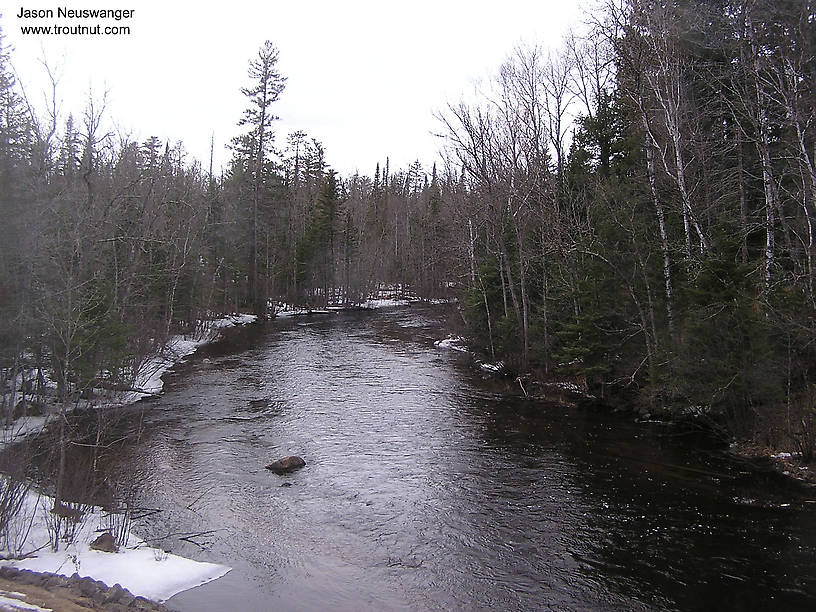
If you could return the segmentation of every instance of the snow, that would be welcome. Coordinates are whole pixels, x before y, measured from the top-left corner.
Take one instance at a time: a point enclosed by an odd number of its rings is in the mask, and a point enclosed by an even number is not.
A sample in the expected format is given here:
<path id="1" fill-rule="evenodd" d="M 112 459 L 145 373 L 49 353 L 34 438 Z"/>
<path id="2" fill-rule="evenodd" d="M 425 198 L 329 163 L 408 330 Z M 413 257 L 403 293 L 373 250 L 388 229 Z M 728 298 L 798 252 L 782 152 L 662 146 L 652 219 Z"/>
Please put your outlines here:
<path id="1" fill-rule="evenodd" d="M 402 306 L 419 303 L 436 305 L 441 304 L 452 303 L 456 301 L 455 299 L 441 298 L 421 298 L 415 297 L 410 299 L 400 298 L 371 298 L 362 303 L 360 307 L 371 309 L 386 308 Z"/>
<path id="2" fill-rule="evenodd" d="M 194 334 L 172 336 L 165 345 L 159 354 L 147 360 L 142 366 L 136 376 L 133 385 L 136 390 L 125 395 L 123 399 L 124 403 L 129 403 L 148 396 L 160 393 L 163 388 L 162 376 L 174 365 L 197 350 L 197 349 L 218 339 L 222 330 L 227 328 L 254 322 L 258 316 L 247 314 L 236 314 L 205 322 L 200 322 L 200 326 Z"/>
<path id="3" fill-rule="evenodd" d="M 542 383 L 546 386 L 552 387 L 563 390 L 572 392 L 574 393 L 583 394 L 585 393 L 584 389 L 577 384 L 573 382 L 553 382 L 549 383 Z"/>
<path id="4" fill-rule="evenodd" d="M 327 309 L 321 309 L 303 308 L 282 302 L 278 302 L 274 304 L 270 304 L 270 308 L 274 307 L 274 318 L 280 318 L 309 315 L 314 314 L 330 314 L 330 310 L 337 310 L 337 308 L 328 307 Z"/>
<path id="5" fill-rule="evenodd" d="M 311 315 L 315 314 L 326 315 L 331 314 L 330 310 L 312 309 L 291 309 L 277 312 L 275 316 L 278 317 L 289 317 Z"/>
<path id="6" fill-rule="evenodd" d="M 403 299 L 384 298 L 386 299 L 369 299 L 361 304 L 361 308 L 376 309 L 410 305 L 413 300 Z"/>
<path id="7" fill-rule="evenodd" d="M 467 348 L 463 345 L 467 342 L 464 338 L 460 336 L 449 335 L 447 338 L 434 342 L 434 345 L 440 348 L 463 352 L 467 352 Z"/>
<path id="8" fill-rule="evenodd" d="M 481 363 L 480 368 L 485 371 L 494 372 L 502 372 L 504 369 L 504 363 L 500 361 L 496 363 Z"/>
<path id="9" fill-rule="evenodd" d="M 358 309 L 377 309 L 407 306 L 416 303 L 441 304 L 453 301 L 448 299 L 422 299 L 416 298 L 408 299 L 386 298 L 369 298 L 357 305 L 346 306 L 330 305 L 323 309 L 312 309 L 302 308 L 280 302 L 275 304 L 275 317 L 286 317 L 299 316 L 313 314 L 327 314 L 338 311 Z"/>
<path id="10" fill-rule="evenodd" d="M 52 612 L 52 608 L 43 608 L 36 605 L 21 601 L 26 597 L 24 593 L 14 592 L 9 592 L 0 590 L 0 609 L 5 610 L 24 610 L 33 611 Z"/>
<path id="11" fill-rule="evenodd" d="M 257 315 L 243 313 L 243 314 L 232 315 L 211 321 L 210 326 L 211 329 L 222 329 L 240 325 L 250 324 L 257 320 Z"/>
<path id="12" fill-rule="evenodd" d="M 0 432 L 0 448 L 7 444 L 15 442 L 33 433 L 41 432 L 48 418 L 41 416 L 29 416 L 27 417 L 22 417 L 4 426 Z"/>
<path id="13" fill-rule="evenodd" d="M 90 577 L 111 586 L 117 583 L 136 596 L 142 596 L 155 601 L 164 601 L 178 593 L 219 578 L 232 569 L 218 564 L 195 561 L 146 546 L 145 542 L 132 533 L 128 537 L 126 545 L 116 553 L 107 553 L 90 549 L 89 544 L 100 532 L 109 530 L 110 515 L 97 508 L 85 515 L 77 529 L 73 543 L 60 542 L 60 550 L 54 553 L 49 544 L 49 535 L 46 525 L 55 518 L 49 514 L 54 499 L 29 491 L 22 508 L 14 520 L 24 523 L 33 518 L 32 526 L 25 544 L 24 552 L 40 549 L 35 555 L 18 561 L 6 560 L 1 564 L 19 568 L 70 576 L 76 573 L 83 577 Z M 11 528 L 22 529 L 25 525 L 18 525 Z"/>
<path id="14" fill-rule="evenodd" d="M 468 353 L 467 340 L 463 336 L 449 335 L 447 338 L 435 341 L 434 345 L 439 348 Z M 501 361 L 494 363 L 486 363 L 475 360 L 481 370 L 486 372 L 497 373 L 503 373 L 505 369 L 505 364 Z"/>

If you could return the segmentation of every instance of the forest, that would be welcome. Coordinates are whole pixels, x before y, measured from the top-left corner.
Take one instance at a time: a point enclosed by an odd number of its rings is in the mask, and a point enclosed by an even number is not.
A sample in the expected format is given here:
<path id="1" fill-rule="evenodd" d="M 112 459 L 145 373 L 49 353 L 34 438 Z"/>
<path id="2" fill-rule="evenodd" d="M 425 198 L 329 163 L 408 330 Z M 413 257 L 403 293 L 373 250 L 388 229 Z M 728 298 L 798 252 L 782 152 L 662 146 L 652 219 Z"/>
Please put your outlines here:
<path id="1" fill-rule="evenodd" d="M 249 62 L 244 115 L 237 118 L 229 165 L 222 173 L 156 137 L 137 143 L 104 130 L 105 99 L 90 99 L 81 111 L 64 117 L 55 102 L 34 108 L 9 69 L 11 52 L 0 39 L 0 213 L 6 225 L 0 245 L 0 381 L 5 418 L 12 418 L 52 380 L 62 405 L 77 404 L 92 388 L 129 389 L 141 363 L 168 339 L 222 313 L 247 312 L 271 318 L 282 303 L 313 308 L 359 304 L 381 287 L 399 288 L 406 296 L 456 299 L 455 319 L 476 352 L 523 379 L 573 381 L 602 402 L 635 404 L 656 415 L 693 415 L 729 436 L 751 438 L 767 446 L 794 445 L 810 461 L 816 441 L 815 277 L 816 151 L 816 9 L 812 0 L 605 0 L 586 20 L 586 29 L 549 48 L 523 45 L 511 53 L 476 99 L 450 103 L 437 113 L 442 162 L 394 169 L 385 155 L 371 175 L 341 176 L 330 168 L 322 142 L 302 131 L 275 139 L 275 101 L 287 94 L 275 44 L 266 42 Z"/>

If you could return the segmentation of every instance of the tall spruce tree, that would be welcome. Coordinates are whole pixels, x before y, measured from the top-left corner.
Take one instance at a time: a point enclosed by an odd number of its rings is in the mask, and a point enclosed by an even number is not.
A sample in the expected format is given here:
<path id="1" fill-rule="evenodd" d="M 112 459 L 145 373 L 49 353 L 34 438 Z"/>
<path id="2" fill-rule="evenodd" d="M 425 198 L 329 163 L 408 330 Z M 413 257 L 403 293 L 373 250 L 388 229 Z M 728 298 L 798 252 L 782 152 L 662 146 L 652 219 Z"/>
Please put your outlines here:
<path id="1" fill-rule="evenodd" d="M 241 90 L 250 103 L 238 125 L 249 126 L 249 132 L 235 139 L 233 143 L 236 154 L 242 162 L 247 172 L 247 178 L 251 181 L 250 244 L 248 275 L 248 285 L 249 301 L 254 312 L 260 316 L 264 316 L 266 311 L 266 297 L 262 292 L 258 271 L 259 208 L 270 168 L 274 142 L 272 123 L 277 117 L 271 112 L 270 107 L 279 97 L 285 86 L 286 80 L 277 70 L 279 51 L 272 42 L 267 40 L 259 49 L 257 57 L 250 61 L 248 72 L 252 85 Z"/>

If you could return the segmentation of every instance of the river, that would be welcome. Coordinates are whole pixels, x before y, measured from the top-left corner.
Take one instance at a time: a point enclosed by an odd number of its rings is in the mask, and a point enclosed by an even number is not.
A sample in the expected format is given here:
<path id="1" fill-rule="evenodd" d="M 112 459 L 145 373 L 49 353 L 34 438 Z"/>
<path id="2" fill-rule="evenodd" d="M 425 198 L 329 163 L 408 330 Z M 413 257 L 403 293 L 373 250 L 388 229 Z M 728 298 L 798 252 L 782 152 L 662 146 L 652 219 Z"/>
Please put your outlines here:
<path id="1" fill-rule="evenodd" d="M 137 505 L 162 510 L 135 523 L 134 531 L 183 555 L 228 565 L 234 569 L 222 579 L 173 597 L 166 605 L 180 611 L 236 610 L 816 610 L 816 507 L 806 493 L 773 476 L 751 473 L 721 451 L 663 425 L 635 423 L 631 415 L 615 415 L 598 407 L 572 408 L 521 398 L 518 389 L 482 375 L 467 355 L 434 347 L 433 341 L 444 336 L 444 307 L 417 307 L 280 320 L 230 331 L 226 341 L 204 348 L 166 377 L 165 394 L 130 411 L 126 425 L 140 437 L 105 457 L 102 468 Z M 289 454 L 304 456 L 307 467 L 281 477 L 263 468 L 270 461 Z M 178 535 L 207 532 L 184 541 Z"/>

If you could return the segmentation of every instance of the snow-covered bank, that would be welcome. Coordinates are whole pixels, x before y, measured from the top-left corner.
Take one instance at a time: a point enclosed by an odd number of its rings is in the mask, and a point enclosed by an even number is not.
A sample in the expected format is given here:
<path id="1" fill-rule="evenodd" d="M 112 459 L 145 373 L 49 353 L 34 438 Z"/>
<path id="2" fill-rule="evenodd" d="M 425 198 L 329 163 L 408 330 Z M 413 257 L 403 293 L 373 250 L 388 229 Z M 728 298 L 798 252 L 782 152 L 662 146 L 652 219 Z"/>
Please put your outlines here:
<path id="1" fill-rule="evenodd" d="M 270 302 L 269 307 L 275 318 L 280 318 L 313 315 L 325 315 L 337 312 L 359 310 L 369 310 L 409 306 L 415 304 L 439 304 L 454 303 L 455 299 L 396 298 L 369 298 L 362 302 L 345 305 L 330 305 L 325 308 L 305 308 L 281 302 L 275 303 Z"/>
<path id="2" fill-rule="evenodd" d="M 504 362 L 500 361 L 495 363 L 480 363 L 479 368 L 484 371 L 496 373 L 500 373 L 504 372 Z"/>
<path id="3" fill-rule="evenodd" d="M 328 306 L 324 309 L 320 308 L 305 308 L 292 305 L 285 303 L 278 303 L 274 305 L 274 318 L 281 318 L 312 315 L 325 315 L 350 310 L 366 310 L 405 306 L 419 302 L 419 300 L 399 299 L 375 299 L 371 298 L 364 301 L 358 304 L 342 305 L 332 305 Z"/>
<path id="4" fill-rule="evenodd" d="M 25 416 L 17 419 L 0 428 L 0 448 L 6 445 L 20 440 L 28 436 L 42 431 L 49 419 L 49 416 Z"/>
<path id="5" fill-rule="evenodd" d="M 123 399 L 123 403 L 130 403 L 144 397 L 160 393 L 163 388 L 162 376 L 174 365 L 197 350 L 202 346 L 213 342 L 218 339 L 222 331 L 227 328 L 251 323 L 257 321 L 257 316 L 249 314 L 235 314 L 206 322 L 202 322 L 193 334 L 172 336 L 163 347 L 159 354 L 148 359 L 137 372 L 133 385 L 134 391 L 127 393 Z"/>
<path id="6" fill-rule="evenodd" d="M 448 335 L 448 337 L 434 342 L 434 344 L 437 348 L 451 350 L 471 354 L 475 363 L 482 371 L 494 374 L 505 374 L 505 364 L 501 361 L 494 363 L 483 362 L 476 358 L 472 353 L 468 347 L 468 342 L 466 338 L 456 335 Z"/>
<path id="7" fill-rule="evenodd" d="M 466 339 L 460 336 L 449 335 L 448 337 L 434 342 L 435 346 L 442 349 L 447 349 L 462 352 L 468 352 L 466 344 L 467 343 Z"/>
<path id="8" fill-rule="evenodd" d="M 329 309 L 319 309 L 301 308 L 281 303 L 276 306 L 274 312 L 274 318 L 281 318 L 312 315 L 327 315 L 332 313 Z"/>
<path id="9" fill-rule="evenodd" d="M 162 376 L 173 366 L 202 346 L 217 340 L 224 329 L 257 321 L 256 315 L 244 314 L 234 314 L 207 321 L 200 321 L 195 333 L 184 335 L 175 335 L 170 338 L 156 355 L 148 358 L 139 368 L 134 378 L 131 390 L 117 393 L 113 395 L 102 389 L 91 389 L 94 399 L 87 400 L 89 405 L 94 408 L 126 405 L 161 392 L 163 385 Z M 60 413 L 60 407 L 55 398 L 56 383 L 46 375 L 44 383 L 49 394 L 39 398 L 39 408 L 42 414 L 22 416 L 0 425 L 0 448 L 42 431 L 46 424 Z M 20 374 L 13 382 L 15 392 L 19 394 L 24 380 L 33 380 L 36 372 L 32 370 Z"/>
<path id="10" fill-rule="evenodd" d="M 468 340 L 461 336 L 449 334 L 446 338 L 434 342 L 434 346 L 440 349 L 451 350 L 470 354 L 474 365 L 487 375 L 507 378 L 512 374 L 526 396 L 530 396 L 525 386 L 540 391 L 535 396 L 544 399 L 556 399 L 564 402 L 562 395 L 566 394 L 577 398 L 596 399 L 576 382 L 567 380 L 558 381 L 550 380 L 543 380 L 532 378 L 528 375 L 519 377 L 508 368 L 504 361 L 488 362 L 481 361 L 468 347 Z"/>
<path id="11" fill-rule="evenodd" d="M 29 491 L 1 537 L 9 550 L 0 551 L 4 557 L 28 556 L 21 560 L 0 561 L 0 565 L 70 576 L 75 573 L 101 581 L 111 586 L 117 583 L 135 595 L 162 601 L 180 592 L 223 576 L 230 568 L 215 564 L 198 562 L 149 547 L 134 534 L 130 533 L 118 553 L 108 553 L 90 549 L 90 544 L 101 532 L 108 531 L 117 521 L 116 516 L 95 508 L 80 518 L 71 543 L 60 542 L 59 552 L 53 552 L 49 542 L 49 525 L 53 526 L 58 519 L 51 512 L 55 500 Z M 162 376 L 173 366 L 202 346 L 217 340 L 224 329 L 256 321 L 255 315 L 238 314 L 201 322 L 193 334 L 171 336 L 158 354 L 146 360 L 135 376 L 132 390 L 113 397 L 101 395 L 88 401 L 91 406 L 99 409 L 130 403 L 161 392 L 163 385 Z M 42 431 L 47 422 L 59 414 L 59 407 L 46 405 L 45 416 L 31 416 L 19 418 L 6 426 L 0 444 L 14 442 L 25 436 Z"/>
<path id="12" fill-rule="evenodd" d="M 371 298 L 361 304 L 361 308 L 371 309 L 386 308 L 404 306 L 409 306 L 413 304 L 430 304 L 435 305 L 453 303 L 457 302 L 454 298 L 450 299 L 438 298 L 381 298 L 377 299 Z"/>
<path id="13" fill-rule="evenodd" d="M 388 298 L 382 299 L 369 299 L 362 303 L 361 307 L 365 309 L 375 309 L 395 307 L 403 306 L 407 306 L 413 303 L 418 303 L 419 300 Z"/>
<path id="14" fill-rule="evenodd" d="M 91 549 L 89 545 L 99 534 L 110 529 L 112 516 L 96 507 L 83 517 L 77 527 L 72 543 L 60 542 L 59 552 L 53 552 L 49 544 L 48 524 L 53 524 L 56 518 L 51 513 L 54 499 L 29 491 L 20 510 L 10 525 L 10 532 L 19 534 L 31 526 L 21 553 L 35 552 L 22 560 L 0 560 L 0 565 L 70 576 L 74 574 L 99 580 L 110 586 L 118 583 L 134 595 L 158 601 L 164 601 L 178 593 L 221 577 L 231 570 L 226 566 L 195 561 L 149 547 L 132 532 L 118 552 L 103 552 Z"/>

